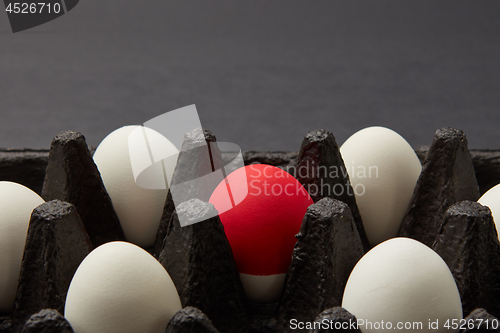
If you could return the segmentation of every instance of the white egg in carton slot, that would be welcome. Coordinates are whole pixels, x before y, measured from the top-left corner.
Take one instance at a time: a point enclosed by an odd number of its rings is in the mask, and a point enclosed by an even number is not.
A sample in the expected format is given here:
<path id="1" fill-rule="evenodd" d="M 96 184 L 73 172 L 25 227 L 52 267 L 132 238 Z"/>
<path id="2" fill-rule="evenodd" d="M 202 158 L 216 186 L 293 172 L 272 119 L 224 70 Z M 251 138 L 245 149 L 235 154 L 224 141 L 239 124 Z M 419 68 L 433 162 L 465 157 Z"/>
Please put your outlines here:
<path id="1" fill-rule="evenodd" d="M 0 333 L 35 332 L 268 332 L 330 332 L 357 318 L 362 325 L 351 331 L 380 332 L 390 329 L 381 322 L 423 323 L 417 330 L 433 332 L 450 329 L 498 331 L 500 310 L 500 247 L 493 219 L 500 206 L 499 187 L 491 188 L 500 182 L 500 150 L 468 150 L 464 133 L 448 128 L 438 130 L 431 145 L 414 150 L 396 133 L 383 128 L 371 128 L 355 134 L 340 149 L 331 133 L 323 130 L 312 131 L 305 137 L 299 152 L 243 152 L 245 164 L 260 163 L 276 166 L 288 171 L 307 189 L 314 203 L 305 213 L 284 281 L 272 287 L 282 290 L 280 299 L 271 303 L 255 303 L 248 300 L 238 272 L 238 257 L 234 257 L 219 217 L 210 215 L 209 195 L 192 192 L 201 200 L 192 200 L 175 209 L 166 189 L 135 192 L 125 163 L 129 157 L 123 140 L 130 133 L 126 127 L 105 152 L 102 145 L 94 157 L 97 164 L 106 164 L 106 171 L 98 170 L 81 134 L 68 131 L 56 136 L 49 150 L 0 150 L 0 260 L 3 268 L 0 272 Z M 174 166 L 165 167 L 173 173 L 203 174 L 207 166 L 197 164 L 205 152 L 184 156 L 183 169 L 174 172 Z M 184 228 L 178 224 L 181 216 L 207 216 L 207 220 Z M 211 132 L 200 132 L 207 142 L 216 142 Z M 370 166 L 378 166 L 377 177 L 369 177 Z M 355 193 L 357 183 L 365 186 L 363 194 Z M 164 149 L 174 149 L 165 142 Z M 23 238 L 29 228 L 26 244 Z M 263 288 L 258 282 L 252 288 Z M 126 200 L 113 199 L 122 195 Z"/>

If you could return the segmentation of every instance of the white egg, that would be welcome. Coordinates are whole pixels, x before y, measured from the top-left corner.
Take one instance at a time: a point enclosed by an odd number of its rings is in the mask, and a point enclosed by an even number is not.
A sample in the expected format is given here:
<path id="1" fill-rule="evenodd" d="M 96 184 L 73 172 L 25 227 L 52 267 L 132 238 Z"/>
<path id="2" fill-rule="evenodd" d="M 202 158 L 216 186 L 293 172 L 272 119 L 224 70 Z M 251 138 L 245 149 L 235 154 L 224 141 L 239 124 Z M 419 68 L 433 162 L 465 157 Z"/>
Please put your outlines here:
<path id="1" fill-rule="evenodd" d="M 158 132 L 142 126 L 126 126 L 113 131 L 100 143 L 95 152 L 93 158 L 101 175 L 105 187 L 110 197 L 127 240 L 145 248 L 153 246 L 155 241 L 167 194 L 168 187 L 175 167 L 178 150 L 171 142 Z M 175 158 L 165 158 L 170 156 Z"/>
<path id="2" fill-rule="evenodd" d="M 413 149 L 404 138 L 392 130 L 382 127 L 369 127 L 357 132 L 347 139 L 340 149 L 343 157 L 368 239 L 373 246 L 390 238 L 396 237 L 401 223 L 406 213 L 417 181 L 421 171 L 421 164 Z"/>
<path id="3" fill-rule="evenodd" d="M 13 310 L 24 249 L 30 219 L 33 209 L 45 202 L 40 196 L 30 189 L 22 185 L 16 183 L 5 181 L 0 181 L 0 313 L 9 313 Z"/>
<path id="4" fill-rule="evenodd" d="M 498 225 L 500 222 L 500 183 L 490 189 L 479 198 L 478 203 L 479 203 L 490 208 L 496 227 L 498 233 L 499 229 Z"/>
<path id="5" fill-rule="evenodd" d="M 71 282 L 67 295 L 64 314 L 76 333 L 163 333 L 173 315 L 182 308 L 177 291 L 168 273 L 158 261 L 142 248 L 127 242 L 111 242 L 100 246 L 90 253 L 82 262 L 78 268 Z"/>
<path id="6" fill-rule="evenodd" d="M 451 272 L 446 264 L 438 254 L 424 244 L 412 239 L 399 237 L 391 239 L 376 246 L 361 258 L 354 268 L 350 275 L 343 294 L 342 306 L 357 318 L 363 333 L 383 332 L 387 331 L 444 332 L 446 321 L 451 325 L 453 319 L 462 320 L 462 310 L 459 292 Z M 429 324 L 437 322 L 437 326 L 429 328 Z M 398 329 L 398 324 L 404 329 Z"/>

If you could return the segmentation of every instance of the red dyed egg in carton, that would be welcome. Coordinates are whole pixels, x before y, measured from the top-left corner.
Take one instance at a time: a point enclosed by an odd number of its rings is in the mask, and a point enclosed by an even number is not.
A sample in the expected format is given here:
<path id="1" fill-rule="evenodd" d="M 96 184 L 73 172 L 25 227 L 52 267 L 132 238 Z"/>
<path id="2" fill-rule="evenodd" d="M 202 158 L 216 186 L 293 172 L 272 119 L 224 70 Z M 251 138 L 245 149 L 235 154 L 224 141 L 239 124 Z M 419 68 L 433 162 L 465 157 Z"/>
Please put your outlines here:
<path id="1" fill-rule="evenodd" d="M 157 258 L 172 278 L 184 309 L 176 313 L 166 328 L 166 332 L 329 332 L 356 318 L 341 307 L 344 289 L 350 274 L 359 259 L 371 248 L 354 195 L 345 191 L 336 195 L 330 191 L 312 192 L 312 188 L 332 189 L 337 184 L 350 184 L 347 174 L 334 176 L 316 172 L 318 167 L 346 169 L 340 150 L 332 134 L 322 129 L 307 134 L 299 152 L 243 152 L 244 164 L 262 163 L 288 170 L 311 194 L 312 200 L 301 224 L 286 275 L 282 271 L 270 272 L 279 275 L 284 287 L 277 297 L 270 297 L 267 304 L 247 296 L 252 287 L 266 285 L 245 280 L 253 268 L 260 269 L 255 257 L 246 257 L 232 251 L 222 223 L 225 217 L 213 213 L 214 208 L 208 201 L 218 205 L 216 198 L 210 199 L 211 193 L 191 193 L 195 198 L 175 207 L 171 193 L 167 195 L 155 244 L 145 250 Z M 0 150 L 0 179 L 23 184 L 41 194 L 47 202 L 35 210 L 30 223 L 14 311 L 0 316 L 0 332 L 35 332 L 43 327 L 54 327 L 55 332 L 71 332 L 71 327 L 63 317 L 66 294 L 77 267 L 92 249 L 102 244 L 126 239 L 82 134 L 67 131 L 60 134 L 53 141 L 50 153 L 45 150 Z M 486 319 L 492 324 L 500 314 L 499 289 L 500 250 L 489 211 L 474 203 L 479 195 L 500 182 L 500 150 L 468 150 L 464 133 L 451 129 L 442 129 L 437 132 L 431 145 L 415 150 L 423 167 L 398 235 L 414 238 L 434 249 L 450 267 L 461 295 L 464 316 L 471 320 Z M 200 150 L 193 153 L 181 152 L 174 178 L 193 179 L 206 173 L 207 166 L 199 163 L 207 152 Z M 287 209 L 284 202 L 274 210 L 270 198 L 268 202 L 255 202 L 239 208 L 244 211 L 262 209 L 257 216 L 261 220 Z M 273 247 L 249 242 L 249 246 L 256 245 L 257 258 Z M 215 143 L 215 138 L 208 130 L 198 133 L 207 143 Z M 180 220 L 204 221 L 181 227 Z M 228 157 L 212 155 L 223 166 Z M 275 260 L 270 253 L 264 262 L 271 263 Z M 273 275 L 259 270 L 256 275 Z M 299 175 L 300 167 L 310 171 Z M 240 211 L 236 209 L 226 216 L 231 219 L 230 215 Z M 241 238 L 240 230 L 232 231 Z"/>

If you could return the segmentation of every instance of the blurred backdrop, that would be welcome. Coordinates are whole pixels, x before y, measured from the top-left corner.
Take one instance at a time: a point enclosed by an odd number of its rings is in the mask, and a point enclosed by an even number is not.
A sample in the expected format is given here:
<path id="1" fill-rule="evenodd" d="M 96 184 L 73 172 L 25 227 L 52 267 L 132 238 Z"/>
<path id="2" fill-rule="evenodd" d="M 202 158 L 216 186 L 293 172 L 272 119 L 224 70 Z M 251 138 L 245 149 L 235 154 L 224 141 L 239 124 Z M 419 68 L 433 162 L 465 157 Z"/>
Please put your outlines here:
<path id="1" fill-rule="evenodd" d="M 500 148 L 500 1 L 380 1 L 226 0 L 150 1 L 128 0 L 82 0 L 71 12 L 47 24 L 15 34 L 11 32 L 6 13 L 0 13 L 0 147 L 49 148 L 52 137 L 62 130 L 71 129 L 82 132 L 90 145 L 95 146 L 110 132 L 121 126 L 142 123 L 164 112 L 196 103 L 203 127 L 213 130 L 219 141 L 237 142 L 244 150 L 298 150 L 303 137 L 310 130 L 324 128 L 333 132 L 340 144 L 356 131 L 367 126 L 380 125 L 394 129 L 406 138 L 413 147 L 429 144 L 436 129 L 446 126 L 464 129 L 472 148 Z"/>

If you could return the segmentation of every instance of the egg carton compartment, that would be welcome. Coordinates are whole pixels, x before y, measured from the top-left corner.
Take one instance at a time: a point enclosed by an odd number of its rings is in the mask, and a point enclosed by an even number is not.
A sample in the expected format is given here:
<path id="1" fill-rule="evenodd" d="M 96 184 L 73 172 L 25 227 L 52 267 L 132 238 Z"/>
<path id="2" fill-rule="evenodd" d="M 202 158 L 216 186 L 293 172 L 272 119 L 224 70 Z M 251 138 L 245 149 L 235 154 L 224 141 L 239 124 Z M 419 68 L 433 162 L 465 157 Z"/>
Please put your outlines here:
<path id="1" fill-rule="evenodd" d="M 355 317 L 340 306 L 344 287 L 354 265 L 370 248 L 354 198 L 345 194 L 340 197 L 312 195 L 313 201 L 304 218 L 287 274 L 283 294 L 279 302 L 268 304 L 251 303 L 246 299 L 233 256 L 219 217 L 209 213 L 214 207 L 207 203 L 209 195 L 194 188 L 185 196 L 193 198 L 175 208 L 170 192 L 166 200 L 155 245 L 147 249 L 168 271 L 178 291 L 183 307 L 170 322 L 165 332 L 218 332 L 223 333 L 290 332 L 289 323 L 291 319 L 306 322 L 326 320 L 336 322 L 350 321 Z M 14 312 L 10 314 L 0 314 L 0 333 L 35 332 L 73 332 L 63 315 L 65 297 L 72 277 L 83 258 L 94 248 L 104 243 L 125 238 L 92 157 L 93 148 L 88 148 L 82 134 L 66 130 L 55 137 L 50 150 L 14 149 L 0 149 L 0 179 L 18 182 L 40 193 L 46 202 L 35 209 L 32 215 L 25 248 Z M 437 131 L 430 146 L 422 146 L 415 150 L 423 166 L 408 212 L 398 234 L 416 239 L 433 248 L 445 261 L 453 274 L 461 295 L 464 317 L 471 319 L 492 319 L 500 316 L 500 246 L 490 212 L 475 202 L 481 194 L 500 182 L 500 150 L 468 150 L 465 133 L 446 127 Z M 298 167 L 325 166 L 345 167 L 333 134 L 323 130 L 307 133 L 298 152 L 242 152 L 245 164 L 260 163 L 274 165 L 289 171 L 308 189 L 313 184 L 321 186 L 347 182 L 346 178 L 331 179 L 309 171 L 305 177 L 293 174 Z M 200 162 L 204 160 L 204 150 L 183 149 L 191 144 L 190 140 L 204 140 L 208 143 L 216 143 L 215 135 L 205 130 L 186 137 L 173 178 L 192 179 L 210 172 L 210 165 Z M 224 165 L 232 157 L 212 150 L 216 165 Z M 201 219 L 205 222 L 180 227 L 180 216 L 184 219 Z M 334 330 L 315 329 L 309 332 L 329 332 Z"/>

